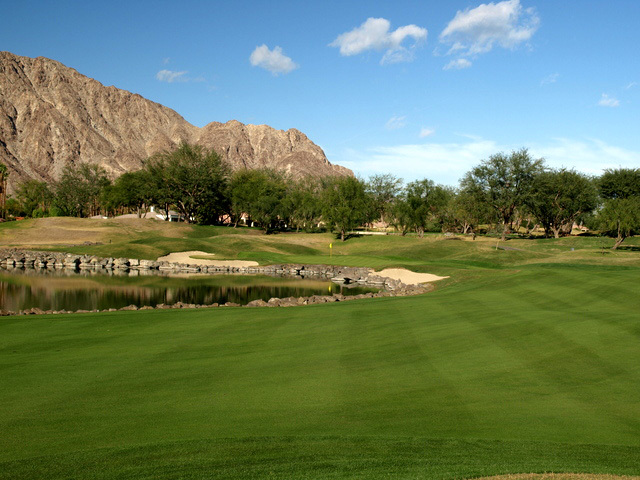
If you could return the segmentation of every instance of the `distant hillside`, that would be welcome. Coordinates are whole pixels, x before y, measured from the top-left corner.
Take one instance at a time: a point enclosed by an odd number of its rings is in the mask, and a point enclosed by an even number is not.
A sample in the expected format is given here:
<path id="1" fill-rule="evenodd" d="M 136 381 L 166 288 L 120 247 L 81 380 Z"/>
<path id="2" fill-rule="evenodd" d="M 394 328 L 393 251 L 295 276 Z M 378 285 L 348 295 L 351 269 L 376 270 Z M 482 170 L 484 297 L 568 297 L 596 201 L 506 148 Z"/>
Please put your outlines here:
<path id="1" fill-rule="evenodd" d="M 99 163 L 113 176 L 140 168 L 143 159 L 159 151 L 173 148 L 181 142 L 197 143 L 213 149 L 229 162 L 234 169 L 267 167 L 289 172 L 295 177 L 307 176 L 352 175 L 351 170 L 330 163 L 321 149 L 295 128 L 283 132 L 264 125 L 246 125 L 233 120 L 226 123 L 213 122 L 202 128 L 194 127 L 173 110 L 124 90 L 105 86 L 56 61 L 40 57 L 34 59 L 0 51 L 0 161 L 6 164 L 10 171 L 9 191 L 19 182 L 30 178 L 48 181 L 57 179 L 65 165 L 86 162 Z"/>

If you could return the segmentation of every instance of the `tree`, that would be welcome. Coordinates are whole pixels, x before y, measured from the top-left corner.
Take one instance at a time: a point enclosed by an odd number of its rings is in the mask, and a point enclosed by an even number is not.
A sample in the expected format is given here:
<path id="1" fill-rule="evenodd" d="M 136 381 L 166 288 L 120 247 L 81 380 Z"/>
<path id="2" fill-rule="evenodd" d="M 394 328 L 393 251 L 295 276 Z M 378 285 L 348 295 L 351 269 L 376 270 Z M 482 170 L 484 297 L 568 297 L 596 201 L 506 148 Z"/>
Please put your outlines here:
<path id="1" fill-rule="evenodd" d="M 490 206 L 495 216 L 496 220 L 502 224 L 502 240 L 506 240 L 506 236 L 512 223 L 516 209 L 525 205 L 530 200 L 532 184 L 535 176 L 543 171 L 544 159 L 533 160 L 526 149 L 512 152 L 509 156 L 502 153 L 495 154 L 467 173 L 461 182 L 461 187 L 473 194 L 477 202 L 484 202 Z"/>
<path id="2" fill-rule="evenodd" d="M 321 187 L 319 180 L 310 177 L 306 177 L 300 180 L 288 182 L 286 195 L 283 200 L 284 206 L 284 210 L 289 218 L 290 225 L 298 231 L 302 228 L 306 231 L 312 231 L 318 223 L 322 214 Z"/>
<path id="3" fill-rule="evenodd" d="M 486 202 L 478 202 L 472 192 L 463 189 L 455 193 L 450 203 L 450 214 L 454 223 L 458 226 L 462 234 L 474 233 L 475 240 L 475 230 L 479 224 L 486 222 L 489 217 L 489 213 Z"/>
<path id="4" fill-rule="evenodd" d="M 366 189 L 371 198 L 372 204 L 372 221 L 379 220 L 383 222 L 389 219 L 385 218 L 390 214 L 391 207 L 394 201 L 402 191 L 403 180 L 391 174 L 372 175 L 366 185 Z"/>
<path id="5" fill-rule="evenodd" d="M 152 157 L 145 160 L 143 169 L 147 174 L 148 183 L 147 187 L 149 196 L 149 204 L 157 206 L 159 211 L 164 212 L 165 221 L 169 221 L 169 213 L 175 199 L 174 193 L 171 189 L 168 177 L 165 173 L 165 169 L 164 162 L 158 158 Z"/>
<path id="6" fill-rule="evenodd" d="M 349 177 L 337 177 L 327 180 L 323 198 L 323 217 L 331 229 L 339 232 L 341 241 L 345 241 L 347 232 L 357 227 L 362 225 L 367 221 L 371 207 L 371 200 L 369 195 L 367 195 L 364 182 L 358 178 L 347 176 Z"/>
<path id="7" fill-rule="evenodd" d="M 111 187 L 105 190 L 104 202 L 113 210 L 124 207 L 130 210 L 135 210 L 139 218 L 146 214 L 148 207 L 153 203 L 153 183 L 149 171 L 143 169 L 133 172 L 127 172 L 117 178 Z"/>
<path id="8" fill-rule="evenodd" d="M 588 177 L 572 170 L 561 169 L 542 172 L 535 177 L 532 185 L 531 194 L 527 203 L 530 210 L 543 227 L 548 237 L 552 231 L 555 238 L 559 238 L 562 233 L 569 233 L 574 222 L 581 214 L 591 212 L 597 205 L 597 192 L 593 181 Z"/>
<path id="9" fill-rule="evenodd" d="M 63 216 L 91 216 L 96 215 L 100 212 L 102 195 L 103 190 L 111 184 L 104 168 L 96 164 L 88 164 L 84 163 L 77 166 L 69 165 L 64 168 L 60 180 L 55 186 L 55 192 L 54 203 Z"/>
<path id="10" fill-rule="evenodd" d="M 392 209 L 394 218 L 393 224 L 402 231 L 403 236 L 410 229 L 414 229 L 419 236 L 424 237 L 424 231 L 437 226 L 441 229 L 446 206 L 452 193 L 446 187 L 439 185 L 428 179 L 410 182 Z"/>
<path id="11" fill-rule="evenodd" d="M 640 196 L 640 168 L 634 169 L 607 169 L 598 180 L 597 183 L 600 195 L 605 199 L 629 198 L 631 197 Z"/>
<path id="12" fill-rule="evenodd" d="M 598 212 L 597 221 L 600 228 L 605 234 L 617 237 L 613 249 L 617 249 L 626 238 L 640 231 L 640 169 L 622 169 L 606 170 L 597 182 L 600 194 L 604 201 L 603 208 Z"/>
<path id="13" fill-rule="evenodd" d="M 9 173 L 7 168 L 5 164 L 0 163 L 0 218 L 6 218 L 6 210 L 7 188 L 7 180 Z"/>
<path id="14" fill-rule="evenodd" d="M 605 234 L 616 237 L 615 245 L 611 249 L 616 250 L 627 237 L 640 232 L 640 196 L 634 196 L 626 198 L 619 198 L 609 199 L 598 214 L 598 223 L 601 229 Z"/>
<path id="15" fill-rule="evenodd" d="M 241 170 L 233 174 L 230 187 L 231 205 L 232 216 L 236 219 L 236 224 L 242 214 L 248 215 L 248 221 L 256 223 L 267 233 L 277 230 L 290 214 L 287 210 L 285 200 L 287 188 L 284 177 L 279 173 L 272 170 Z"/>
<path id="16" fill-rule="evenodd" d="M 16 193 L 16 198 L 21 205 L 22 209 L 28 216 L 35 217 L 48 215 L 54 196 L 47 183 L 35 180 L 28 180 L 18 185 Z"/>
<path id="17" fill-rule="evenodd" d="M 187 221 L 202 224 L 212 224 L 219 223 L 222 216 L 228 209 L 227 193 L 228 179 L 228 168 L 214 150 L 205 150 L 202 146 L 183 143 L 176 150 L 163 152 L 147 160 L 149 174 L 154 176 L 154 191 L 149 197 L 159 200 L 166 208 L 172 203 Z"/>

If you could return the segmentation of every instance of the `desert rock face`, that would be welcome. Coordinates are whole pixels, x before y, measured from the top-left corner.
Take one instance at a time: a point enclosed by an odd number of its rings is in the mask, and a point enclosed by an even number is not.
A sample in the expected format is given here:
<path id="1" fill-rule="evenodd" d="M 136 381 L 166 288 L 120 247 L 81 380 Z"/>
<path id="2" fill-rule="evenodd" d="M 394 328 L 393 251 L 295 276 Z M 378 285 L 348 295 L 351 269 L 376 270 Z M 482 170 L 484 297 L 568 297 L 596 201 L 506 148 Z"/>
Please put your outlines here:
<path id="1" fill-rule="evenodd" d="M 112 177 L 140 168 L 144 159 L 160 151 L 174 148 L 181 142 L 197 143 L 214 150 L 230 163 L 233 169 L 246 168 L 271 168 L 288 172 L 295 177 L 307 176 L 352 175 L 350 170 L 330 163 L 322 150 L 298 130 L 280 131 L 265 125 L 246 125 L 233 120 L 226 123 L 213 122 L 202 128 L 194 127 L 173 110 L 124 90 L 106 86 L 55 61 L 41 57 L 34 59 L 0 51 L 0 159 L 9 169 L 9 192 L 21 181 L 31 178 L 50 182 L 58 179 L 65 165 L 81 163 L 97 163 L 103 166 Z"/>

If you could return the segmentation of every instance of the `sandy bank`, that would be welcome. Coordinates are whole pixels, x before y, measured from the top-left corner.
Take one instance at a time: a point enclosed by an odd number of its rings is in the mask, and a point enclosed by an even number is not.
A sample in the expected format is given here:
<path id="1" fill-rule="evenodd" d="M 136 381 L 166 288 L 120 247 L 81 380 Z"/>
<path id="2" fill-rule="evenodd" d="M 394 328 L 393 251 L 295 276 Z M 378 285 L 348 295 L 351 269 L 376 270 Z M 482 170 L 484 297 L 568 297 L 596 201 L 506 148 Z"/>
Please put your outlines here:
<path id="1" fill-rule="evenodd" d="M 410 271 L 406 269 L 394 268 L 390 268 L 374 273 L 377 275 L 398 280 L 407 285 L 416 285 L 420 283 L 432 282 L 444 279 L 450 277 L 441 277 L 436 275 L 425 273 L 418 273 Z"/>
<path id="2" fill-rule="evenodd" d="M 214 260 L 196 259 L 190 257 L 197 256 L 201 256 L 205 255 L 209 256 L 214 255 L 209 253 L 201 251 L 187 251 L 183 252 L 175 252 L 165 256 L 158 258 L 158 261 L 206 266 L 217 266 L 240 267 L 258 266 L 259 264 L 254 261 L 230 260 Z"/>

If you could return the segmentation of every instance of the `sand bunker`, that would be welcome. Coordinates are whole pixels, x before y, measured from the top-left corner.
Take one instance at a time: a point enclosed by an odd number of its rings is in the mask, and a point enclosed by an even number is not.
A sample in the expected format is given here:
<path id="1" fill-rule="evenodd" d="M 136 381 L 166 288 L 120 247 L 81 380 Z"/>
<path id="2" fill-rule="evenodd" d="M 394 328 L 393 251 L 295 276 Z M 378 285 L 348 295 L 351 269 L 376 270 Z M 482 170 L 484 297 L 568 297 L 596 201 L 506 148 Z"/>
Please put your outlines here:
<path id="1" fill-rule="evenodd" d="M 158 258 L 158 261 L 206 266 L 243 267 L 258 266 L 259 264 L 254 261 L 230 260 L 220 260 L 198 259 L 191 257 L 198 256 L 213 256 L 213 254 L 201 251 L 187 251 L 183 252 L 175 252 L 165 256 Z M 377 275 L 394 279 L 399 280 L 406 285 L 416 285 L 422 283 L 438 281 L 450 277 L 442 277 L 432 274 L 412 272 L 406 269 L 394 268 L 390 268 L 377 272 L 373 272 Z"/>
<path id="2" fill-rule="evenodd" d="M 374 273 L 377 275 L 394 279 L 399 280 L 406 285 L 416 285 L 420 283 L 432 282 L 444 279 L 450 277 L 441 277 L 436 275 L 424 273 L 418 273 L 410 271 L 406 269 L 394 268 L 390 268 Z"/>
<path id="3" fill-rule="evenodd" d="M 254 261 L 228 260 L 218 260 L 196 259 L 191 257 L 196 256 L 209 256 L 214 255 L 209 253 L 201 251 L 187 251 L 183 252 L 175 252 L 165 256 L 158 258 L 158 261 L 163 261 L 173 263 L 178 263 L 195 265 L 210 266 L 235 267 L 243 267 L 258 266 L 259 264 Z"/>

